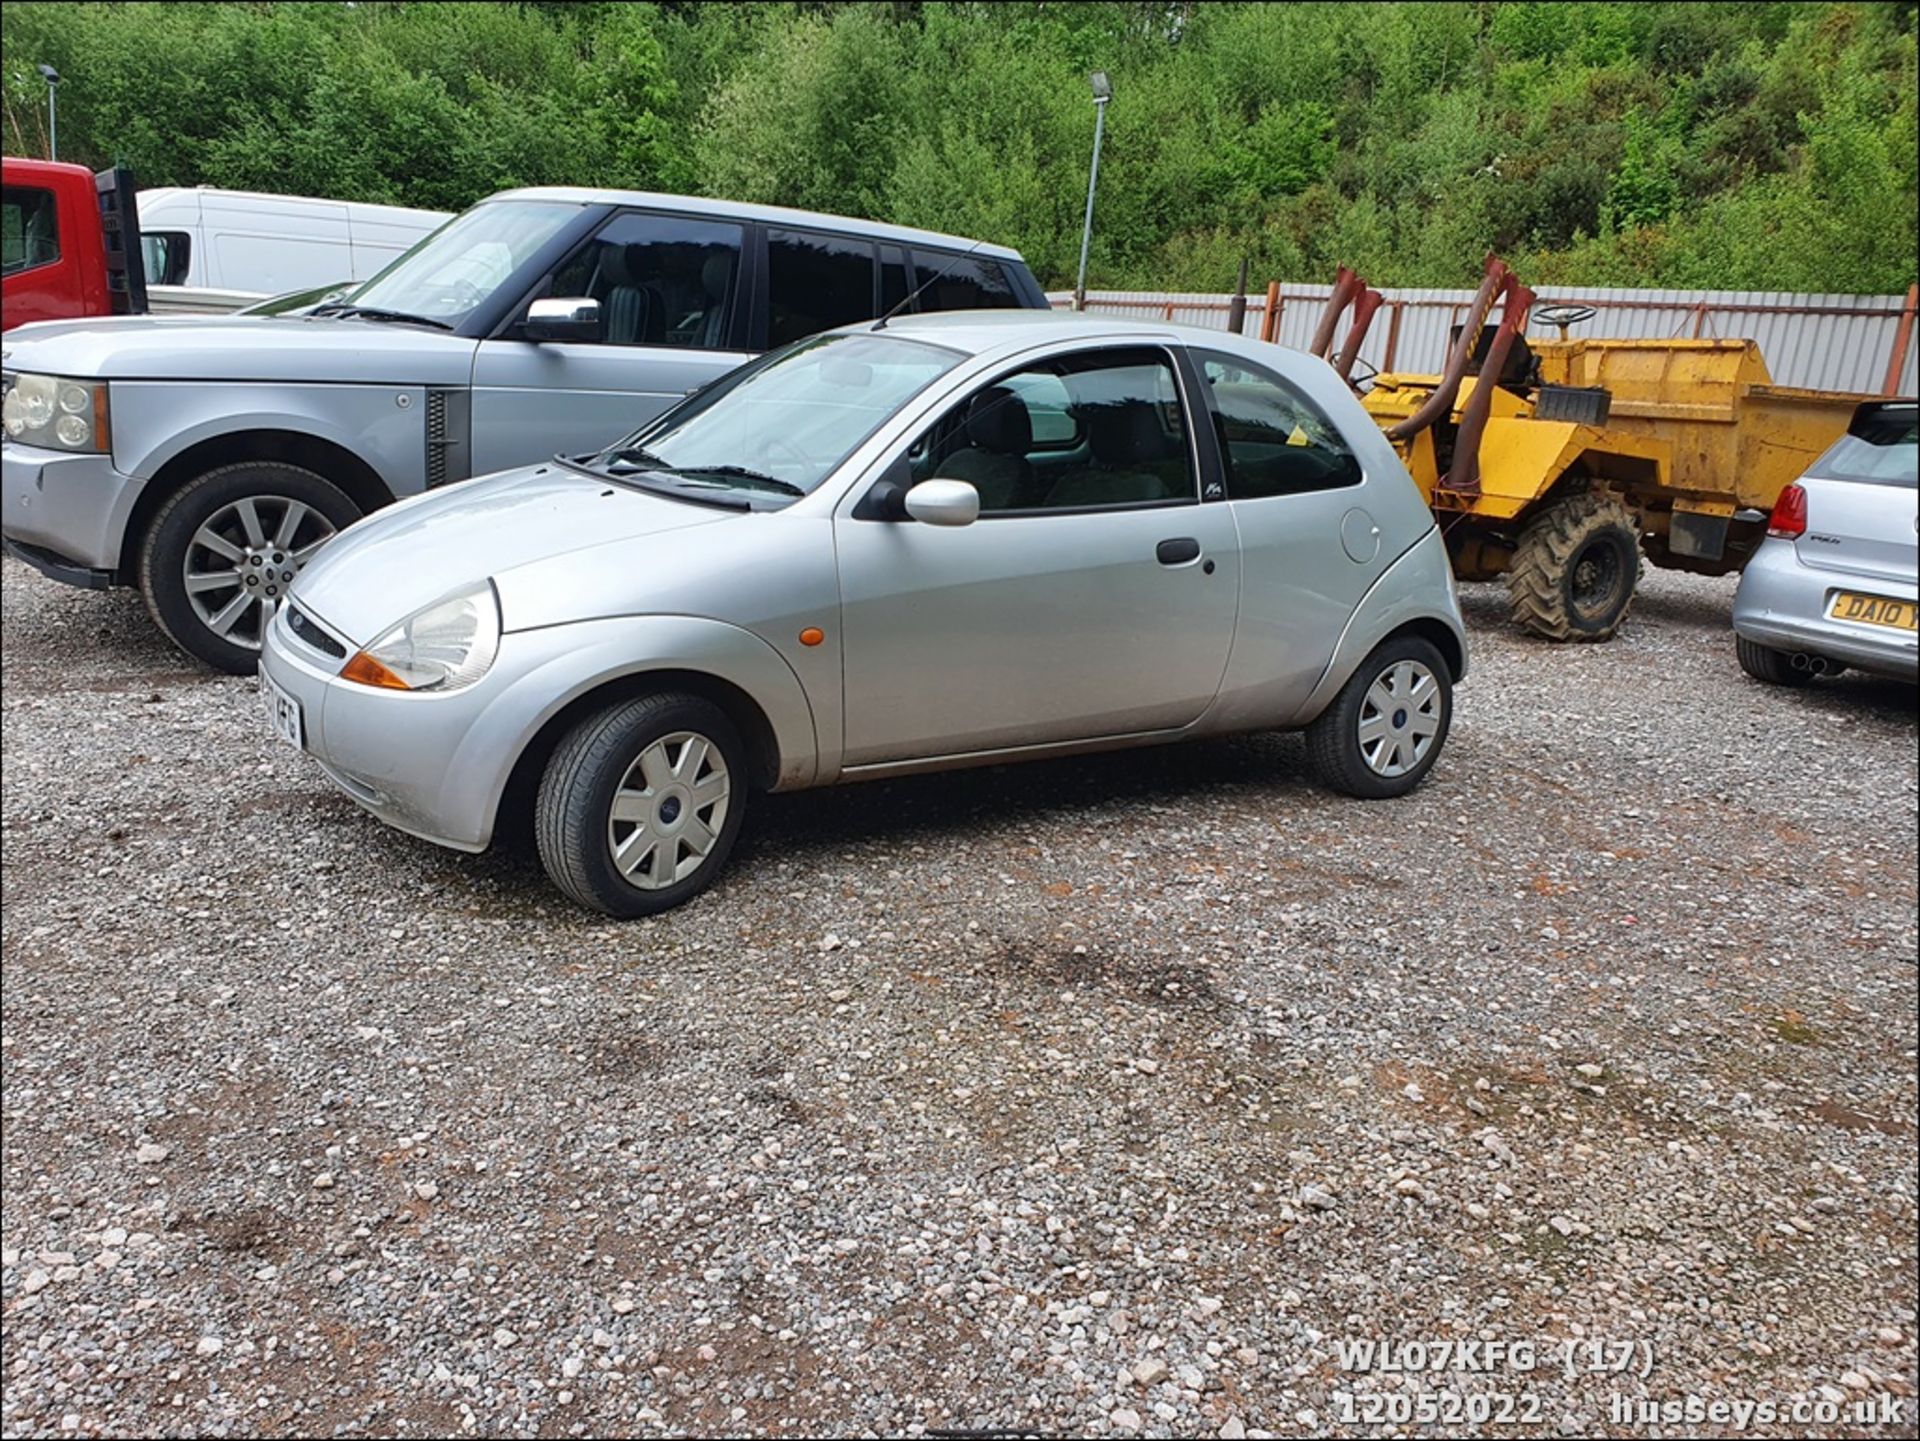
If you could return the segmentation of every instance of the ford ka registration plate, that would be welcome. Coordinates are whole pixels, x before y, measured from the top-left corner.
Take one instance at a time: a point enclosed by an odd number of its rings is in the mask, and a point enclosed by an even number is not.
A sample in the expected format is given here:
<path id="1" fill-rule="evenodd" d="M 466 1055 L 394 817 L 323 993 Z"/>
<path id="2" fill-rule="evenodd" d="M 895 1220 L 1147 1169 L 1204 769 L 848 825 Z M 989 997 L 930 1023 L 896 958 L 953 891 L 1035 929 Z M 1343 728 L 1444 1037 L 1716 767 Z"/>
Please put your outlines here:
<path id="1" fill-rule="evenodd" d="M 262 671 L 260 678 L 261 693 L 270 729 L 280 739 L 299 749 L 304 749 L 304 740 L 302 710 L 300 702 L 280 687 Z"/>

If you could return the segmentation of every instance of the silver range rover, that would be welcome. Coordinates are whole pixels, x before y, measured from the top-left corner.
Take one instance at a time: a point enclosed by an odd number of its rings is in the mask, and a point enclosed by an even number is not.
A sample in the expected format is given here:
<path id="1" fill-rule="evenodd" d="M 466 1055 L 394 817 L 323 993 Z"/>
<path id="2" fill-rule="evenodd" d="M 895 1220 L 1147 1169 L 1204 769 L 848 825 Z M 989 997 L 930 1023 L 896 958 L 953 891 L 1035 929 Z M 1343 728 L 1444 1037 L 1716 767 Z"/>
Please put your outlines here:
<path id="1" fill-rule="evenodd" d="M 1749 675 L 1774 685 L 1799 685 L 1850 667 L 1912 681 L 1920 674 L 1915 612 L 1920 608 L 1920 516 L 1915 512 L 1920 473 L 1920 407 L 1909 400 L 1862 404 L 1845 434 L 1779 497 L 1770 520 L 1768 535 L 1743 573 L 1732 616 L 1739 662 Z"/>
<path id="2" fill-rule="evenodd" d="M 4 463 L 0 529 L 8 552 L 63 582 L 93 588 L 138 584 L 158 625 L 185 650 L 224 671 L 252 672 L 267 623 L 306 560 L 337 530 L 390 501 L 505 467 L 597 450 L 763 350 L 889 310 L 1045 309 L 1047 300 L 1017 252 L 927 232 L 779 208 L 622 191 L 534 188 L 497 195 L 456 218 L 368 282 L 291 313 L 212 317 L 124 317 L 20 326 L 5 337 Z"/>

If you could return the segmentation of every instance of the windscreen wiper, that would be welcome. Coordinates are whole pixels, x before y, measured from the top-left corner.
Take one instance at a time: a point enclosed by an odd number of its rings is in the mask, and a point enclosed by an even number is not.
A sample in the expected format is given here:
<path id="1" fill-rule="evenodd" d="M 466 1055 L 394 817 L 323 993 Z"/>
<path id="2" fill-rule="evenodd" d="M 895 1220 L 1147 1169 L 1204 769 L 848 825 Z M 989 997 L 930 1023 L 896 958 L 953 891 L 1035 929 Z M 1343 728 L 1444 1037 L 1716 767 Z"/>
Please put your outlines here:
<path id="1" fill-rule="evenodd" d="M 709 465 L 684 467 L 674 472 L 679 474 L 710 475 L 763 486 L 781 493 L 804 497 L 808 492 L 801 487 L 776 477 L 735 465 Z"/>
<path id="2" fill-rule="evenodd" d="M 348 318 L 362 318 L 379 321 L 419 324 L 450 332 L 454 327 L 443 321 L 402 311 L 337 302 L 320 305 L 309 313 L 315 316 L 333 315 Z"/>
<path id="3" fill-rule="evenodd" d="M 639 447 L 625 447 L 604 453 L 611 473 L 617 465 L 674 476 L 711 476 L 740 482 L 799 497 L 808 494 L 803 488 L 779 478 L 747 468 L 733 465 L 701 465 L 682 467 L 671 466 L 651 452 Z"/>
<path id="4" fill-rule="evenodd" d="M 671 472 L 640 469 L 613 470 L 601 468 L 564 455 L 555 455 L 553 461 L 569 469 L 602 481 L 610 481 L 626 488 L 683 502 L 743 512 L 753 510 L 752 502 L 745 497 L 722 488 L 696 488 L 670 484 L 648 483 L 638 478 L 649 473 L 669 477 Z"/>
<path id="5" fill-rule="evenodd" d="M 633 467 L 670 473 L 672 468 L 651 452 L 639 447 L 620 447 L 602 453 L 598 458 L 604 459 L 610 467 L 615 464 L 626 464 Z"/>

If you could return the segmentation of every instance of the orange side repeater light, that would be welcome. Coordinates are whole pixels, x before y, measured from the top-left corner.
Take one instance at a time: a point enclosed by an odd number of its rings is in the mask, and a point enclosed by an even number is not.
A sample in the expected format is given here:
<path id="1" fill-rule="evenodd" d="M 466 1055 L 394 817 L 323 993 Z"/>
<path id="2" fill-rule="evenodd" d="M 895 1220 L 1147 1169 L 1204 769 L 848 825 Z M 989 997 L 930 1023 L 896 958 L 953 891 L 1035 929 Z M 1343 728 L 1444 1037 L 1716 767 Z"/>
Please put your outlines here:
<path id="1" fill-rule="evenodd" d="M 812 647 L 822 644 L 825 638 L 824 631 L 817 627 L 808 627 L 801 631 L 798 638 L 804 646 Z"/>
<path id="2" fill-rule="evenodd" d="M 347 663 L 340 673 L 341 678 L 372 687 L 406 690 L 410 689 L 402 679 L 388 668 L 364 652 L 357 652 Z"/>

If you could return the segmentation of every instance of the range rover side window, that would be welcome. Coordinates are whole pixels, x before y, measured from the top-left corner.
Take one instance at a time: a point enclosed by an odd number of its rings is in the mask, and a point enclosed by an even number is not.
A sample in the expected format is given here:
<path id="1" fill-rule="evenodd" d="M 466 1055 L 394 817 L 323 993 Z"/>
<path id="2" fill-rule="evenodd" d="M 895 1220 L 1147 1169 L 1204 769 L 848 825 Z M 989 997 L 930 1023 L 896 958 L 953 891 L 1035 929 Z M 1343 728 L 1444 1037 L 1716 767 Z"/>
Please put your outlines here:
<path id="1" fill-rule="evenodd" d="M 911 295 L 904 249 L 896 245 L 884 244 L 880 247 L 881 291 L 879 303 L 879 314 L 889 314 Z"/>
<path id="2" fill-rule="evenodd" d="M 738 224 L 680 216 L 628 213 L 614 217 L 554 272 L 546 293 L 555 298 L 586 297 L 601 302 L 603 344 L 728 349 L 728 319 L 737 285 L 744 231 Z"/>
<path id="3" fill-rule="evenodd" d="M 1019 301 L 1003 267 L 993 258 L 915 249 L 913 253 L 914 285 L 922 287 L 915 306 L 920 312 L 1019 307 Z"/>
<path id="4" fill-rule="evenodd" d="M 769 228 L 766 234 L 769 271 L 769 347 L 777 347 L 805 336 L 875 316 L 874 246 L 868 241 L 816 232 Z"/>

